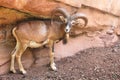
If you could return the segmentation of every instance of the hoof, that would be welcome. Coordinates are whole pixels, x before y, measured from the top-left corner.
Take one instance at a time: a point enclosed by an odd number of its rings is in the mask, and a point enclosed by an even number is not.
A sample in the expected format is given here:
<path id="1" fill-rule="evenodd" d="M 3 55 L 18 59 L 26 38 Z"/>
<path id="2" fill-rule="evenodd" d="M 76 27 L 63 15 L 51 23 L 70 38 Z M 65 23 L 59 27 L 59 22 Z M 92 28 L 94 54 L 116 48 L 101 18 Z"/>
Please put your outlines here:
<path id="1" fill-rule="evenodd" d="M 57 71 L 57 68 L 55 67 L 51 67 L 53 71 Z"/>
<path id="2" fill-rule="evenodd" d="M 55 65 L 55 63 L 53 63 L 52 65 L 51 63 L 51 68 L 53 71 L 57 71 L 57 69 Z"/>
<path id="3" fill-rule="evenodd" d="M 24 75 L 26 75 L 27 72 L 24 70 L 20 70 L 20 72 Z"/>
<path id="4" fill-rule="evenodd" d="M 11 69 L 10 72 L 12 73 L 16 73 L 16 70 Z"/>

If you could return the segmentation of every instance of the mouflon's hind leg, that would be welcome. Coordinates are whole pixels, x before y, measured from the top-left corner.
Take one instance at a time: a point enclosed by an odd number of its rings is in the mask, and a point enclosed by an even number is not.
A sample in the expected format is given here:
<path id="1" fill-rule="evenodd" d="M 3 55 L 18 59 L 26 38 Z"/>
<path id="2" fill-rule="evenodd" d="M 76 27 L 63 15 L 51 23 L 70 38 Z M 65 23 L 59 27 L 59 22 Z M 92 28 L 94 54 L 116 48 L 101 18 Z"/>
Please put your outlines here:
<path id="1" fill-rule="evenodd" d="M 21 61 L 22 54 L 23 54 L 27 47 L 28 46 L 23 44 L 22 46 L 19 46 L 18 53 L 16 55 L 16 59 L 18 63 L 19 69 L 22 74 L 26 74 L 27 73 L 24 68 Z"/>
<path id="2" fill-rule="evenodd" d="M 15 47 L 13 51 L 11 53 L 11 59 L 10 70 L 11 72 L 16 73 L 16 71 L 14 67 L 15 61 L 15 57 L 16 55 L 19 51 L 19 42 L 17 42 Z"/>
<path id="3" fill-rule="evenodd" d="M 16 71 L 14 67 L 15 61 L 15 56 L 17 52 L 16 48 L 12 51 L 11 55 L 11 59 L 10 70 L 11 72 L 16 73 Z"/>

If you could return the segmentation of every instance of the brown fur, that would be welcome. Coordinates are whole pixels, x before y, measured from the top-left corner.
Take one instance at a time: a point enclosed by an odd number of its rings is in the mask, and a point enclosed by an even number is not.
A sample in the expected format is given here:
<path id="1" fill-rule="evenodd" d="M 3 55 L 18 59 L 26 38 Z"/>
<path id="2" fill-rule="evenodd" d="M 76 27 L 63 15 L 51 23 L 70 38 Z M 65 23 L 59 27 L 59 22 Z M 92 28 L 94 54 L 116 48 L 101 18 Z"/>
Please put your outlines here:
<path id="1" fill-rule="evenodd" d="M 45 23 L 42 21 L 31 21 L 24 23 L 20 24 L 13 29 L 13 35 L 16 39 L 16 46 L 13 52 L 12 51 L 11 61 L 11 65 L 10 69 L 13 73 L 17 73 L 16 72 L 14 68 L 14 64 L 15 56 L 18 63 L 20 71 L 24 74 L 27 72 L 25 71 L 21 62 L 21 57 L 24 52 L 25 51 L 27 47 L 35 48 L 40 47 L 47 44 L 49 46 L 50 50 L 50 61 L 51 67 L 53 70 L 57 70 L 56 69 L 54 61 L 54 53 L 52 47 L 53 49 L 53 46 L 54 42 L 64 37 L 65 34 L 64 29 L 65 27 L 61 25 L 57 26 L 56 25 L 52 26 L 51 27 L 50 22 L 45 22 Z"/>

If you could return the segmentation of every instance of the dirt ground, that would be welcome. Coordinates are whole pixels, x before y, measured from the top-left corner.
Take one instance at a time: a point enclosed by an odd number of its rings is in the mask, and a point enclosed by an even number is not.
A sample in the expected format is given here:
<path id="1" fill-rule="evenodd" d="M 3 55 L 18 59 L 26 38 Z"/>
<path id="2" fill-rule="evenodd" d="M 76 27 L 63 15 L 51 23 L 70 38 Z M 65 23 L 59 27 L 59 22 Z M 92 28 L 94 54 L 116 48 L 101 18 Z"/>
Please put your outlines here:
<path id="1" fill-rule="evenodd" d="M 16 74 L 9 73 L 4 75 L 0 76 L 0 80 L 120 80 L 120 41 L 119 41 L 113 46 L 111 46 L 103 48 L 92 48 L 78 52 L 77 54 L 71 57 L 64 58 L 59 61 L 56 61 L 57 66 L 58 70 L 58 71 L 55 72 L 50 69 L 51 68 L 47 66 L 49 65 L 47 64 L 43 66 L 35 67 L 37 66 L 32 67 L 29 69 L 27 69 L 27 75 L 23 75 L 18 73 Z"/>

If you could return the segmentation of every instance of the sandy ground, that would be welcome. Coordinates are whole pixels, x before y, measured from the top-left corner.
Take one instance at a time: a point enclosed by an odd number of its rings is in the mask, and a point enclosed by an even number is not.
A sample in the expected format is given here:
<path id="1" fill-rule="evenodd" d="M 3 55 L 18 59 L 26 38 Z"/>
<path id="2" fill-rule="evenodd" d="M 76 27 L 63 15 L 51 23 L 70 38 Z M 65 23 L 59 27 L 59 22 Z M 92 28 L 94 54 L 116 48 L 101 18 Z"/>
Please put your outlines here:
<path id="1" fill-rule="evenodd" d="M 0 80 L 120 80 L 120 41 L 119 41 L 113 46 L 102 48 L 92 48 L 85 50 L 79 52 L 75 55 L 71 57 L 64 58 L 59 61 L 56 62 L 56 63 L 58 70 L 56 72 L 51 70 L 47 63 L 45 66 L 40 66 L 38 67 L 34 66 L 29 69 L 27 69 L 27 75 L 23 75 L 19 73 L 16 74 L 10 73 L 3 75 L 0 76 Z"/>

